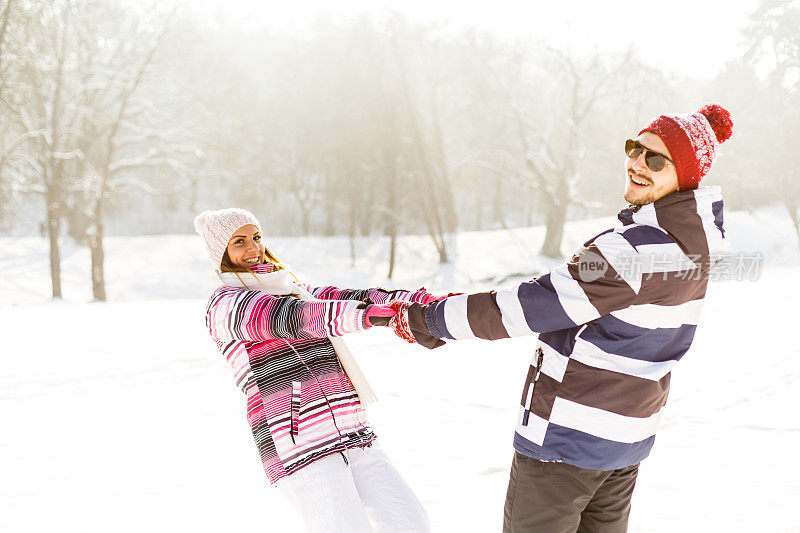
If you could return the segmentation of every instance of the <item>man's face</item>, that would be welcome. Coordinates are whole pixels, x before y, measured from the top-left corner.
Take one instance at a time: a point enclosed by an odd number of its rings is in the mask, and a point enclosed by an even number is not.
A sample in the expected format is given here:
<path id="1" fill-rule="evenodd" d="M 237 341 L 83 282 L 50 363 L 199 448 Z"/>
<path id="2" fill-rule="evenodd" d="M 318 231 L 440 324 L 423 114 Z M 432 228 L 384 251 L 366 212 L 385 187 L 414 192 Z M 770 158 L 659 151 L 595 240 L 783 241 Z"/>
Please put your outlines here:
<path id="1" fill-rule="evenodd" d="M 673 163 L 669 162 L 658 172 L 653 171 L 647 166 L 645 158 L 649 150 L 673 159 L 667 148 L 659 136 L 652 132 L 644 132 L 635 140 L 646 149 L 635 158 L 627 157 L 625 161 L 626 175 L 626 185 L 624 195 L 626 201 L 634 205 L 643 205 L 651 203 L 665 196 L 678 190 L 678 181 L 676 168 Z"/>

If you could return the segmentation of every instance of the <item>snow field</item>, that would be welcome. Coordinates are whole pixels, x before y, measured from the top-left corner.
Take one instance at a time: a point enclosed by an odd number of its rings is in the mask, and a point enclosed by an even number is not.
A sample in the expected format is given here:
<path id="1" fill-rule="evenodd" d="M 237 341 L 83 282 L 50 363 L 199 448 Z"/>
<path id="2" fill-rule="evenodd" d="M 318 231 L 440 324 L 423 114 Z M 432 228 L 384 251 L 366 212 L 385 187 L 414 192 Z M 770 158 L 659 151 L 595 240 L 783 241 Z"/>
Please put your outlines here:
<path id="1" fill-rule="evenodd" d="M 4 367 L 0 379 L 0 532 L 261 531 L 300 527 L 300 518 L 266 482 L 246 421 L 243 396 L 233 387 L 230 372 L 204 330 L 203 315 L 209 284 L 204 253 L 198 239 L 188 236 L 109 237 L 107 273 L 111 303 L 89 303 L 88 251 L 66 243 L 64 257 L 64 302 L 50 302 L 46 240 L 0 238 L 0 318 Z M 733 251 L 762 251 L 768 262 L 759 282 L 712 282 L 694 345 L 673 373 L 672 390 L 652 456 L 643 463 L 633 501 L 630 532 L 715 531 L 798 531 L 796 511 L 800 506 L 800 417 L 797 412 L 800 377 L 800 345 L 791 339 L 798 326 L 795 302 L 800 301 L 800 257 L 790 229 L 773 211 L 725 214 Z M 385 330 L 375 329 L 346 339 L 381 399 L 368 413 L 383 446 L 427 508 L 435 532 L 500 531 L 517 406 L 535 337 L 493 342 L 461 341 L 431 352 L 401 342 Z M 397 280 L 385 281 L 385 242 L 360 238 L 355 268 L 349 268 L 349 243 L 343 238 L 274 239 L 267 244 L 312 282 L 354 286 L 426 287 L 440 291 L 488 288 L 509 273 L 544 271 L 551 263 L 535 255 L 542 236 L 541 228 L 460 234 L 452 244 L 454 263 L 440 267 L 425 237 L 403 237 Z M 570 224 L 564 251 L 568 251 L 614 222 L 610 219 Z"/>

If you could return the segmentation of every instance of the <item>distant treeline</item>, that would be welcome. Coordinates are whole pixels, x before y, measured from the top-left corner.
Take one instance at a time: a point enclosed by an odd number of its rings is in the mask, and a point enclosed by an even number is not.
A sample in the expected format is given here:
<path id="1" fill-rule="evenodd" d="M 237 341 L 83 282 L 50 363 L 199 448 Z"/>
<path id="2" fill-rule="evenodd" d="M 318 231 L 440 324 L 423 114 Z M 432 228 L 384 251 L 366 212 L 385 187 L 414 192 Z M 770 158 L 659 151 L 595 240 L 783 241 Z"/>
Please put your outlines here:
<path id="1" fill-rule="evenodd" d="M 384 235 L 392 239 L 403 233 L 428 233 L 442 261 L 448 260 L 447 235 L 460 230 L 547 224 L 542 254 L 559 257 L 564 223 L 568 219 L 612 214 L 622 206 L 624 143 L 650 118 L 662 112 L 687 112 L 716 100 L 732 111 L 735 131 L 707 182 L 724 185 L 728 205 L 740 209 L 783 200 L 797 227 L 800 177 L 795 161 L 800 143 L 800 9 L 795 1 L 764 1 L 743 33 L 747 49 L 712 81 L 688 79 L 665 71 L 632 49 L 618 54 L 578 54 L 535 39 L 514 42 L 475 30 L 456 32 L 394 15 L 350 21 L 320 20 L 296 32 L 241 29 L 224 20 L 212 23 L 164 1 L 8 0 L 0 2 L 0 210 L 3 231 L 40 231 L 50 237 L 54 296 L 60 295 L 59 236 L 67 232 L 91 248 L 95 298 L 105 299 L 102 237 L 107 233 L 191 232 L 194 212 L 234 205 L 251 209 L 263 220 L 269 234 Z"/>

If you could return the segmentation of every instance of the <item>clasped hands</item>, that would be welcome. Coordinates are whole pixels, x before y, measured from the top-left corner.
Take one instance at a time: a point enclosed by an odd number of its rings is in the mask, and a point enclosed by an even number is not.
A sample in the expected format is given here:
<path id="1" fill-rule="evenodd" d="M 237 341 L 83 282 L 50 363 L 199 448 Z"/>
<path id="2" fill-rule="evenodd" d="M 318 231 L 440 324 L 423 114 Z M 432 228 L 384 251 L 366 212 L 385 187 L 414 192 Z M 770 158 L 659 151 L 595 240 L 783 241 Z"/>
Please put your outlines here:
<path id="1" fill-rule="evenodd" d="M 428 306 L 427 304 L 413 303 L 397 300 L 393 300 L 384 305 L 373 304 L 366 307 L 366 321 L 372 326 L 380 326 L 389 327 L 399 337 L 409 343 L 422 345 L 430 350 L 446 344 L 444 341 L 432 335 L 425 322 L 425 312 Z M 428 304 L 448 298 L 463 293 L 450 293 L 446 295 L 431 299 Z"/>

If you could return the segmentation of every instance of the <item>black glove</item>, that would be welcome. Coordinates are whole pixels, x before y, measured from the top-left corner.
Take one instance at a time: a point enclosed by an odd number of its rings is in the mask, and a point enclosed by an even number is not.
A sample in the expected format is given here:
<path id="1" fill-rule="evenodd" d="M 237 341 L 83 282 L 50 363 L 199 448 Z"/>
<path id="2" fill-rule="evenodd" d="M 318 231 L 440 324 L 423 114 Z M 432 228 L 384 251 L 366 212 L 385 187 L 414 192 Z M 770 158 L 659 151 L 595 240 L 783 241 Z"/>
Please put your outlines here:
<path id="1" fill-rule="evenodd" d="M 408 309 L 408 317 L 409 327 L 417 343 L 429 349 L 434 349 L 446 344 L 444 341 L 432 335 L 426 324 L 425 317 L 425 311 L 427 306 L 416 303 L 413 303 Z"/>

